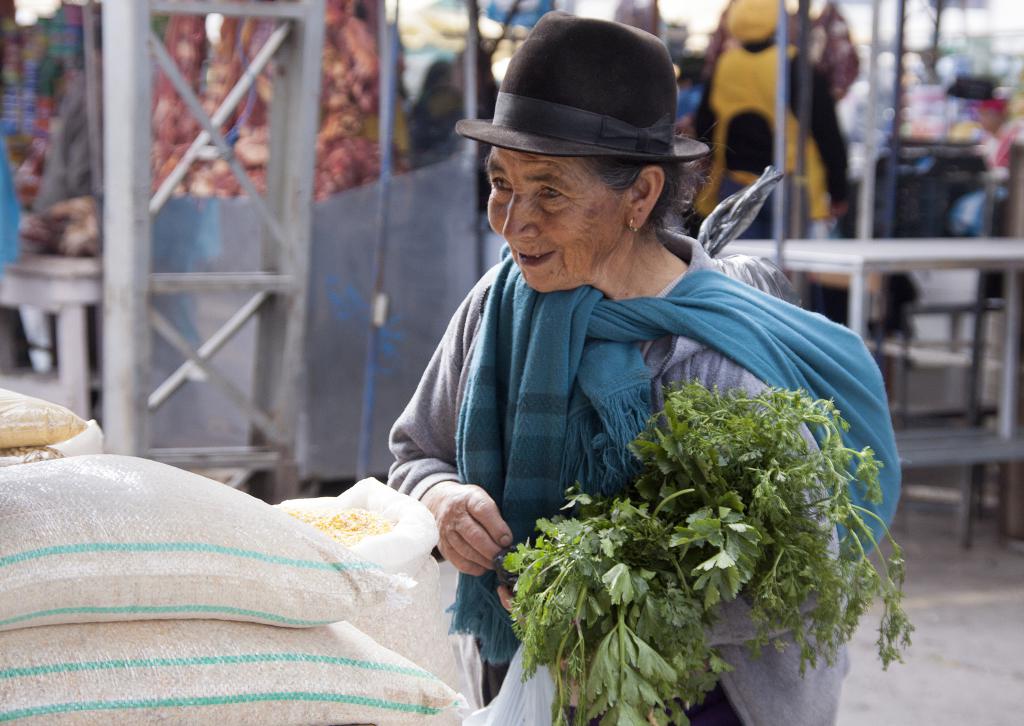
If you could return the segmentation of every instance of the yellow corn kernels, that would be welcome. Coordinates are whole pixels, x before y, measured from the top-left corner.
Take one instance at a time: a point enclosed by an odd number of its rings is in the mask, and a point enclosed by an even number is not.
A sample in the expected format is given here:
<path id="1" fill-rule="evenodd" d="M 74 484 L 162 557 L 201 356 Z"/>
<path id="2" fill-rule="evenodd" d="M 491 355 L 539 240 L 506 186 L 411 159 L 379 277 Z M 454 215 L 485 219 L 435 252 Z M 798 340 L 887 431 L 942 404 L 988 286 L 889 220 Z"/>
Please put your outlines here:
<path id="1" fill-rule="evenodd" d="M 326 511 L 285 509 L 287 513 L 303 522 L 310 524 L 342 544 L 348 546 L 352 546 L 369 536 L 387 533 L 392 530 L 393 524 L 384 517 L 365 509 L 354 508 L 330 512 Z"/>

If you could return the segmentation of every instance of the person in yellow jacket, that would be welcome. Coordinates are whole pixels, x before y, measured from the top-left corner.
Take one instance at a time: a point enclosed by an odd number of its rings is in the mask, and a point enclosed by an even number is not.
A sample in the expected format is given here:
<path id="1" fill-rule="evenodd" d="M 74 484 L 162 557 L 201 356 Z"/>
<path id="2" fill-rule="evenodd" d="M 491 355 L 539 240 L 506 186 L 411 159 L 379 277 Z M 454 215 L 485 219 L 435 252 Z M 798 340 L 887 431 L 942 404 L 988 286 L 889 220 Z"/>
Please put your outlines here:
<path id="1" fill-rule="evenodd" d="M 697 211 L 706 216 L 720 200 L 753 182 L 767 166 L 774 163 L 773 150 L 777 60 L 778 51 L 774 42 L 778 5 L 777 0 L 738 0 L 728 9 L 727 28 L 739 45 L 722 53 L 706 86 L 695 120 L 696 136 L 712 147 L 709 181 L 697 201 Z M 811 220 L 824 221 L 841 216 L 847 211 L 847 158 L 846 145 L 838 126 L 833 99 L 829 92 L 827 79 L 818 72 L 813 73 L 811 124 L 805 156 L 807 206 Z M 787 151 L 786 170 L 791 175 L 796 165 L 798 134 L 796 111 L 799 102 L 796 63 L 791 62 L 790 108 L 786 116 Z M 770 238 L 772 234 L 772 205 L 766 205 L 750 227 L 742 236 L 748 238 Z M 791 61 L 795 59 L 795 49 L 788 48 Z"/>

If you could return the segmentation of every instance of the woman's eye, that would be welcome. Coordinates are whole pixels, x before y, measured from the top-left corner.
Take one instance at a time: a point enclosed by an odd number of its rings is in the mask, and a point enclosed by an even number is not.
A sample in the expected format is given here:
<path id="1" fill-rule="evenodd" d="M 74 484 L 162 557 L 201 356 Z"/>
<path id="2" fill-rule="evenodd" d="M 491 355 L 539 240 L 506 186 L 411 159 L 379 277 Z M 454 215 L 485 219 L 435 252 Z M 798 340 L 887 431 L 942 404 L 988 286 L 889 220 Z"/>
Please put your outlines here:
<path id="1" fill-rule="evenodd" d="M 504 179 L 498 178 L 491 178 L 490 183 L 493 191 L 508 191 L 509 189 L 508 183 Z"/>
<path id="2" fill-rule="evenodd" d="M 561 193 L 557 190 L 553 188 L 545 186 L 541 191 L 541 195 L 547 198 L 553 198 L 561 196 Z"/>

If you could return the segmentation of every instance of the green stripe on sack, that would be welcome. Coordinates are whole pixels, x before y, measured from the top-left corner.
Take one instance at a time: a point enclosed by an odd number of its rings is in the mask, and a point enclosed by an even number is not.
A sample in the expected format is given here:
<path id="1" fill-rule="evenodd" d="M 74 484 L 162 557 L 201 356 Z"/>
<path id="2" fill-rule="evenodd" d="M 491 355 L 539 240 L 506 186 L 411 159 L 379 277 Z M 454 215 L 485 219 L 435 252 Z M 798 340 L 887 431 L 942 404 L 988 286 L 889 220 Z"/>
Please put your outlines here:
<path id="1" fill-rule="evenodd" d="M 45 675 L 54 673 L 118 669 L 220 665 L 234 665 L 269 662 L 321 663 L 430 679 L 437 681 L 437 677 L 425 670 L 380 662 L 302 653 L 256 653 L 234 656 L 202 656 L 186 658 L 165 658 L 70 662 L 0 670 L 0 679 Z"/>
<path id="2" fill-rule="evenodd" d="M 226 705 L 274 701 L 297 701 L 342 703 L 426 715 L 436 715 L 443 709 L 348 694 L 312 692 L 269 692 L 223 696 L 162 698 L 103 701 L 79 701 L 24 708 L 0 712 L 0 721 L 10 721 L 32 717 L 62 713 L 101 710 L 120 710 L 173 707 L 177 708 L 188 707 Z"/>
<path id="3" fill-rule="evenodd" d="M 271 613 L 216 605 L 174 605 L 172 606 L 116 606 L 106 607 L 96 606 L 60 608 L 34 612 L 0 620 L 0 627 L 29 620 L 59 615 L 84 614 L 156 614 L 207 613 L 226 614 L 253 617 L 286 625 L 312 627 L 330 624 L 334 620 L 303 620 L 290 618 Z"/>
<path id="4" fill-rule="evenodd" d="M 29 560 L 57 555 L 111 552 L 178 552 L 222 554 L 280 565 L 311 569 L 340 571 L 380 569 L 378 565 L 365 561 L 341 562 L 329 562 L 288 558 L 255 551 L 198 542 L 183 542 L 149 543 L 145 542 L 105 543 L 100 542 L 53 546 L 31 550 L 0 557 L 0 567 L 5 567 Z"/>

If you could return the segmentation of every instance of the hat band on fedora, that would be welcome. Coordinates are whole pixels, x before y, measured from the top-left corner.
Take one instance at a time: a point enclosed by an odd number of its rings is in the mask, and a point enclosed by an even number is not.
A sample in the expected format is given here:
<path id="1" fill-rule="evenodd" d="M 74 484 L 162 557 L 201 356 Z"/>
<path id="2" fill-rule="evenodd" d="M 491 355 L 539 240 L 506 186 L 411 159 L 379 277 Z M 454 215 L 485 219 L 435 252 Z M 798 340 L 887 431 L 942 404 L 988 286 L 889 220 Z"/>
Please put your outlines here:
<path id="1" fill-rule="evenodd" d="M 499 92 L 492 124 L 520 131 L 627 152 L 658 154 L 671 154 L 674 130 L 671 122 L 660 122 L 652 126 L 641 128 L 612 117 L 561 104 L 503 92 Z"/>

